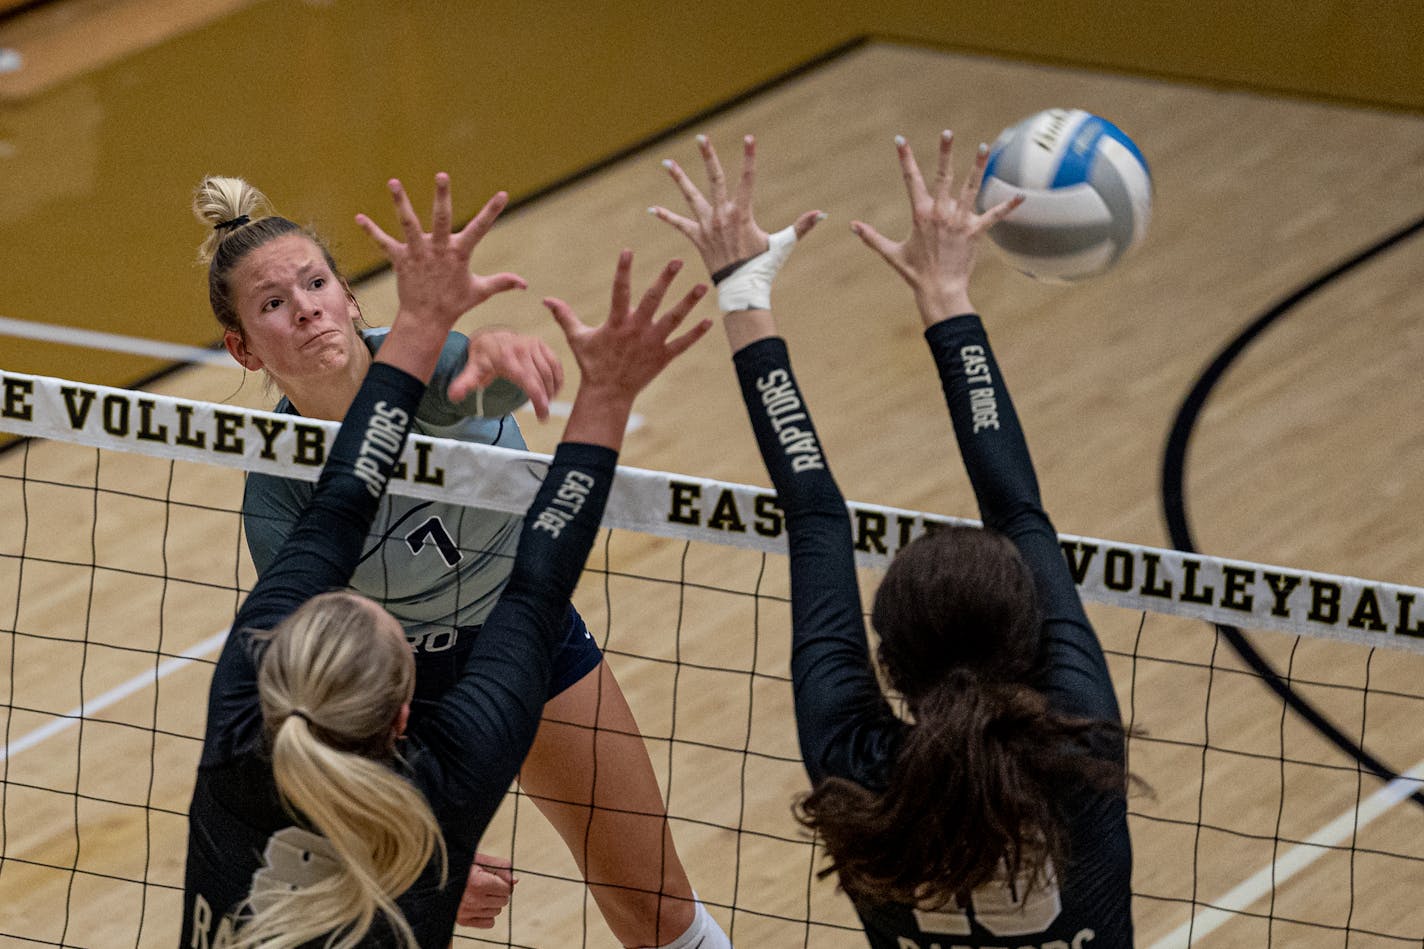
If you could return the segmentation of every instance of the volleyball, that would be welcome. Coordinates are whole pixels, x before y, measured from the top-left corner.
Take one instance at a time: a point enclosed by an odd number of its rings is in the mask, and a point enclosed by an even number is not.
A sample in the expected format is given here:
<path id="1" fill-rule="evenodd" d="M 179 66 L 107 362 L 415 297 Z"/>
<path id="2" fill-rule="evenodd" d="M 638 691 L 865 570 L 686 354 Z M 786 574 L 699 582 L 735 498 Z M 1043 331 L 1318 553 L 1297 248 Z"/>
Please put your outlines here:
<path id="1" fill-rule="evenodd" d="M 987 233 L 1013 267 L 1035 278 L 1055 282 L 1070 282 L 1094 276 L 1110 268 L 1145 238 L 1151 210 L 1151 179 L 1147 162 L 1136 144 L 1114 123 L 1080 109 L 1050 109 L 1031 116 L 1004 130 L 992 146 L 977 204 L 980 213 L 1020 192 L 1027 196 L 1024 203 Z"/>

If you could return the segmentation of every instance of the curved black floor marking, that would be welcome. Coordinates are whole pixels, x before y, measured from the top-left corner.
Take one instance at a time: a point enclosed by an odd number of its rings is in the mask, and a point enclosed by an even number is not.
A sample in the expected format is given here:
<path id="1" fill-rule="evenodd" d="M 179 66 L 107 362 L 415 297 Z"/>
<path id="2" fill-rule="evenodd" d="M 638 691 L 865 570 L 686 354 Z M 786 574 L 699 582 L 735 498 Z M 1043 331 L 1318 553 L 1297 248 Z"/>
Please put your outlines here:
<path id="1" fill-rule="evenodd" d="M 1164 514 L 1172 544 L 1179 550 L 1197 553 L 1187 517 L 1184 488 L 1186 460 L 1189 442 L 1209 395 L 1234 361 L 1272 324 L 1318 290 L 1389 249 L 1424 230 L 1424 217 L 1369 247 L 1295 291 L 1256 319 L 1222 350 L 1200 376 L 1179 409 L 1168 438 L 1162 466 L 1162 498 Z M 1349 738 L 1303 697 L 1299 696 L 1260 655 L 1237 627 L 1221 625 L 1217 627 L 1234 650 L 1283 700 L 1333 744 L 1387 783 L 1399 775 Z M 1410 799 L 1424 807 L 1424 792 L 1416 791 Z"/>

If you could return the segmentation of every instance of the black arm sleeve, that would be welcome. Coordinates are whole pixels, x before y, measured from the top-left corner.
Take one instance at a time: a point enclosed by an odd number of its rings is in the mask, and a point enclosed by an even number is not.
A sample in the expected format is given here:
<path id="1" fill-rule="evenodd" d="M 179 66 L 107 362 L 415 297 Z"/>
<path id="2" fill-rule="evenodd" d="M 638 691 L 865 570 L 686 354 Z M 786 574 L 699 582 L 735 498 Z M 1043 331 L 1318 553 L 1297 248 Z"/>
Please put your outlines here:
<path id="1" fill-rule="evenodd" d="M 256 695 L 256 673 L 250 631 L 269 629 L 311 597 L 347 583 L 359 558 L 363 542 L 398 457 L 424 387 L 419 380 L 389 365 L 375 362 L 368 373 L 332 445 L 329 456 L 311 501 L 239 610 L 217 665 L 210 690 L 204 764 L 213 764 L 241 751 L 260 731 L 260 715 Z"/>
<path id="2" fill-rule="evenodd" d="M 1101 719 L 1119 720 L 1119 711 L 1101 648 L 1083 609 L 1053 526 L 1043 508 L 1029 451 L 1012 402 L 978 315 L 968 314 L 937 323 L 924 333 L 936 362 L 959 448 L 986 526 L 1006 534 L 1017 547 L 1034 576 L 1044 618 L 1045 654 L 1042 688 L 1056 708 L 1067 713 Z"/>
<path id="3" fill-rule="evenodd" d="M 560 447 L 526 516 L 510 579 L 472 648 L 460 678 L 435 709 L 412 724 L 411 738 L 422 751 L 410 761 L 427 796 L 476 836 L 487 825 L 532 744 L 551 681 L 553 651 L 566 633 L 566 610 L 598 530 L 616 466 L 617 453 L 608 448 L 565 442 Z"/>
<path id="4" fill-rule="evenodd" d="M 803 760 L 813 784 L 833 775 L 874 787 L 882 787 L 901 727 L 884 699 L 870 661 L 855 568 L 850 520 L 843 496 L 828 468 L 807 407 L 792 374 L 787 349 L 782 339 L 765 339 L 744 347 L 733 358 L 754 433 L 787 519 L 792 591 L 792 672 L 798 733 Z"/>

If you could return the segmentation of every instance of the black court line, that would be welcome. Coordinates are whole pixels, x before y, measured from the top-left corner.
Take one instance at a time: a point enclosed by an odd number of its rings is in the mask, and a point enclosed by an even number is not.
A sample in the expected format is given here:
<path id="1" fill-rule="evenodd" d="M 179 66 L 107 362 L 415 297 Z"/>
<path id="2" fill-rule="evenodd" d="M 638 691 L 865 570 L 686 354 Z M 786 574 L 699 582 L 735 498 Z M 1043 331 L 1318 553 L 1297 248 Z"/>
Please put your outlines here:
<path id="1" fill-rule="evenodd" d="M 20 2 L 15 6 L 0 13 L 0 27 L 10 21 L 18 20 L 22 15 L 30 13 L 44 6 L 57 5 L 58 0 L 28 0 L 28 2 Z"/>
<path id="2" fill-rule="evenodd" d="M 1322 288 L 1424 230 L 1424 217 L 1389 235 L 1297 289 L 1254 320 L 1216 356 L 1199 377 L 1177 412 L 1167 441 L 1162 466 L 1161 490 L 1164 515 L 1173 547 L 1185 552 L 1197 553 L 1186 511 L 1185 472 L 1189 442 L 1210 394 L 1235 361 L 1272 325 Z M 1254 647 L 1238 627 L 1218 624 L 1217 629 L 1240 657 L 1294 710 L 1335 746 L 1381 780 L 1391 782 L 1400 775 L 1346 735 L 1307 700 L 1293 690 Z M 1409 798 L 1424 808 L 1424 792 L 1416 791 Z"/>

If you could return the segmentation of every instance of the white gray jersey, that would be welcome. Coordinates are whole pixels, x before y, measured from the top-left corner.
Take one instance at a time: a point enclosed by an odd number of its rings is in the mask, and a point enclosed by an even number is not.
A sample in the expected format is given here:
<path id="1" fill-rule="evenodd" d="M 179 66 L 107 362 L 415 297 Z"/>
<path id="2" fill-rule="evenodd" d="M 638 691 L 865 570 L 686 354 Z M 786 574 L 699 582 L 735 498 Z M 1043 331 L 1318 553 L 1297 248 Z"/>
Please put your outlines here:
<path id="1" fill-rule="evenodd" d="M 402 623 L 417 654 L 442 652 L 455 644 L 456 628 L 482 625 L 509 576 L 519 537 L 520 517 L 448 503 L 387 495 L 380 507 L 351 583 L 353 588 L 381 603 Z M 465 365 L 468 341 L 461 333 L 451 333 L 417 413 L 413 430 L 432 436 L 520 449 L 526 445 L 510 412 L 526 399 L 515 385 L 499 379 L 461 404 L 452 404 L 446 394 L 449 382 Z M 313 483 L 253 473 L 248 476 L 242 507 L 250 555 L 260 575 L 269 565 L 314 491 Z M 385 328 L 362 333 L 373 354 L 384 341 Z M 298 414 L 285 397 L 276 406 L 278 412 Z"/>

